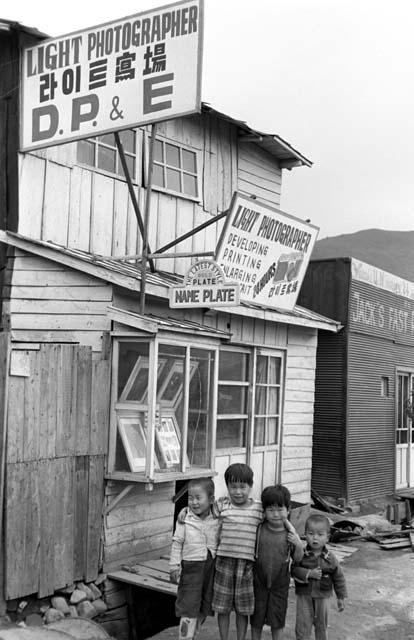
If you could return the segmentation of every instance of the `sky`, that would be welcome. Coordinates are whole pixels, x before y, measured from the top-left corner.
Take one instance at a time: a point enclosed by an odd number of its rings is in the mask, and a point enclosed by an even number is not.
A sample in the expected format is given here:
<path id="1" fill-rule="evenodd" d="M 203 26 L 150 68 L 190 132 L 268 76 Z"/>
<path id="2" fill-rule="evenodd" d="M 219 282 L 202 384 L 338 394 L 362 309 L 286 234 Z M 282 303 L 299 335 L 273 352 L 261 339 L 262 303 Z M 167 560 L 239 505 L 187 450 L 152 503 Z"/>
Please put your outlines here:
<path id="1" fill-rule="evenodd" d="M 202 98 L 216 109 L 267 133 L 276 133 L 313 162 L 312 168 L 303 167 L 283 172 L 281 209 L 302 219 L 309 219 L 320 228 L 319 238 L 373 228 L 392 230 L 414 230 L 414 38 L 414 2 L 408 0 L 312 0 L 205 0 L 205 15 Z M 53 36 L 58 36 L 167 4 L 159 0 L 117 0 L 50 2 L 46 0 L 15 0 L 2 8 L 0 17 L 17 21 Z"/>

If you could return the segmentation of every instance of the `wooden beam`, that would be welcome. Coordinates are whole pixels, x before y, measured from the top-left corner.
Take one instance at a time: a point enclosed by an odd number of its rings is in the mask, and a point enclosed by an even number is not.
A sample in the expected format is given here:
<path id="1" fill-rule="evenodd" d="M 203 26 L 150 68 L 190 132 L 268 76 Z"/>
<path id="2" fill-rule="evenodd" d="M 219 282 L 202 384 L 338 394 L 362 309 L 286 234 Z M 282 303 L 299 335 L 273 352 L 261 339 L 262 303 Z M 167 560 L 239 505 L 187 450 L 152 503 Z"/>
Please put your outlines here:
<path id="1" fill-rule="evenodd" d="M 148 257 L 155 259 L 171 258 L 198 257 L 213 257 L 216 253 L 212 251 L 208 251 L 206 252 L 188 252 L 168 253 L 162 254 L 158 253 L 152 254 L 148 254 Z"/>

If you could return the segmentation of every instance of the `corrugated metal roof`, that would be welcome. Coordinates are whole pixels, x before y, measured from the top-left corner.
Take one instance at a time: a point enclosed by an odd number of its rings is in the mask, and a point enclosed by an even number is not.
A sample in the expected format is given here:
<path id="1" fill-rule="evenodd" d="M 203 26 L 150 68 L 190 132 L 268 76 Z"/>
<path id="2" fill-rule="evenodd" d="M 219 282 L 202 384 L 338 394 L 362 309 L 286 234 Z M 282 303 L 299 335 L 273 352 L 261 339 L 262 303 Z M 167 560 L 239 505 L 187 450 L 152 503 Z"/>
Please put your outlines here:
<path id="1" fill-rule="evenodd" d="M 108 257 L 104 257 L 77 249 L 68 248 L 54 243 L 36 240 L 11 232 L 0 231 L 0 241 L 23 250 L 63 264 L 101 279 L 133 291 L 140 291 L 141 270 L 139 265 L 121 262 Z M 256 317 L 268 321 L 299 325 L 336 332 L 342 327 L 340 323 L 310 310 L 297 306 L 291 311 L 281 311 L 252 304 L 242 303 L 237 307 L 223 307 L 218 311 L 241 315 Z M 147 270 L 146 281 L 148 294 L 164 298 L 169 298 L 169 287 L 183 282 L 182 276 L 165 272 L 152 273 Z"/>

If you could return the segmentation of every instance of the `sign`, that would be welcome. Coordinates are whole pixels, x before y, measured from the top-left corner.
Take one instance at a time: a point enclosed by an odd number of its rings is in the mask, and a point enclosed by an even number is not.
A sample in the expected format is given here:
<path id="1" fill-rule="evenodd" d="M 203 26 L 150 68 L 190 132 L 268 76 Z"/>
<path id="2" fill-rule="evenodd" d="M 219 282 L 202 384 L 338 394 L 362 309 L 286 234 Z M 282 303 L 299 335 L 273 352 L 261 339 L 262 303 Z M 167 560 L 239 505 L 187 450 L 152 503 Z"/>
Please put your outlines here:
<path id="1" fill-rule="evenodd" d="M 44 40 L 34 47 L 24 48 L 22 58 L 21 134 L 21 151 L 27 151 L 168 119 L 200 111 L 201 74 L 203 23 L 203 0 L 187 0 L 57 38 Z"/>
<path id="2" fill-rule="evenodd" d="M 239 284 L 233 283 L 225 282 L 225 277 L 221 268 L 213 260 L 203 260 L 197 262 L 190 267 L 185 277 L 183 287 L 170 287 L 170 307 L 174 308 L 189 307 L 200 307 L 237 306 L 239 303 Z"/>
<path id="3" fill-rule="evenodd" d="M 352 258 L 351 262 L 352 272 L 352 279 L 362 282 L 404 297 L 414 300 L 414 282 L 412 282 L 356 259 Z"/>
<path id="4" fill-rule="evenodd" d="M 269 207 L 253 199 L 234 193 L 230 209 L 217 248 L 215 258 L 227 278 L 240 284 L 240 300 L 266 307 L 289 310 L 294 308 L 319 229 L 283 212 Z"/>

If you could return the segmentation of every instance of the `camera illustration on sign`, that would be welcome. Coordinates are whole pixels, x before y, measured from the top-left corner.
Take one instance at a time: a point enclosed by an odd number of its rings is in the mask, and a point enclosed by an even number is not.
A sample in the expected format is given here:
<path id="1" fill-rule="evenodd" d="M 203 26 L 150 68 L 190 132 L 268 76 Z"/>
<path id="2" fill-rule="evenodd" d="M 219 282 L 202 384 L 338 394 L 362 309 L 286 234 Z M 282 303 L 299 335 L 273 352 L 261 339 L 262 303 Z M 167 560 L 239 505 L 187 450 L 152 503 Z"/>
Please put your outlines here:
<path id="1" fill-rule="evenodd" d="M 314 226 L 260 202 L 256 199 L 235 193 L 216 249 L 215 260 L 223 271 L 226 278 L 240 284 L 240 301 L 275 309 L 290 310 L 294 308 L 317 236 L 319 229 Z"/>
<path id="2" fill-rule="evenodd" d="M 169 293 L 170 307 L 202 307 L 235 306 L 239 304 L 239 284 L 232 282 L 227 282 L 223 271 L 219 265 L 214 261 L 205 259 L 194 263 L 187 272 L 184 278 L 183 286 L 176 287 L 171 287 Z"/>
<path id="3" fill-rule="evenodd" d="M 203 0 L 185 0 L 179 2 L 56 38 L 44 40 L 35 46 L 25 48 L 22 53 L 21 128 L 20 149 L 26 151 L 49 146 L 199 112 L 201 105 L 201 77 L 203 22 Z"/>

